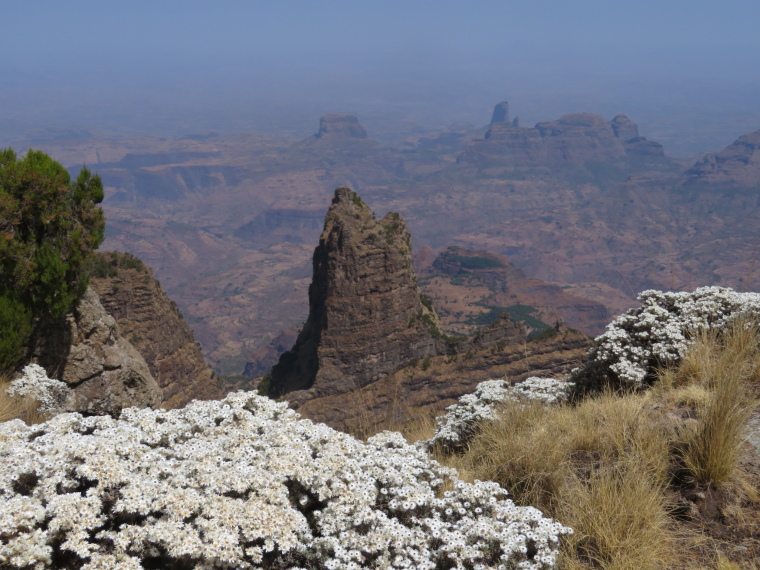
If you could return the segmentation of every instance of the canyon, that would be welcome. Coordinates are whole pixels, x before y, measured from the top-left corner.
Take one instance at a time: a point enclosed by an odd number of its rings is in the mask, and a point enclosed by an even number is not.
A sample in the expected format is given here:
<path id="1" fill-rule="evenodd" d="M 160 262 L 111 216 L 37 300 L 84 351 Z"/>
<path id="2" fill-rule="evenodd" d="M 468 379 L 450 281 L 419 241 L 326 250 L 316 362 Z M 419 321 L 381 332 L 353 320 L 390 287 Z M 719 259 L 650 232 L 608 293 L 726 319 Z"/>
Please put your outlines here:
<path id="1" fill-rule="evenodd" d="M 181 309 L 213 368 L 224 375 L 261 374 L 277 361 L 283 347 L 291 346 L 308 315 L 312 251 L 323 229 L 322 221 L 336 187 L 351 186 L 372 210 L 399 212 L 414 239 L 414 262 L 421 291 L 432 298 L 446 333 L 470 332 L 476 318 L 496 309 L 519 306 L 547 327 L 559 319 L 582 332 L 596 335 L 606 319 L 633 304 L 636 293 L 647 288 L 692 289 L 698 285 L 719 284 L 742 290 L 758 289 L 758 156 L 757 132 L 740 137 L 733 145 L 686 166 L 670 158 L 661 146 L 640 136 L 635 123 L 622 114 L 608 120 L 590 113 L 573 113 L 526 128 L 510 118 L 508 106 L 500 103 L 488 128 L 452 127 L 410 138 L 402 147 L 388 147 L 374 141 L 356 116 L 325 114 L 315 135 L 299 141 L 250 134 L 193 136 L 175 139 L 87 138 L 47 143 L 41 148 L 66 165 L 76 169 L 83 163 L 102 176 L 106 187 L 107 238 L 102 248 L 131 252 L 146 262 Z M 486 271 L 465 273 L 434 260 L 452 246 L 460 255 L 493 258 L 505 267 L 500 284 Z"/>

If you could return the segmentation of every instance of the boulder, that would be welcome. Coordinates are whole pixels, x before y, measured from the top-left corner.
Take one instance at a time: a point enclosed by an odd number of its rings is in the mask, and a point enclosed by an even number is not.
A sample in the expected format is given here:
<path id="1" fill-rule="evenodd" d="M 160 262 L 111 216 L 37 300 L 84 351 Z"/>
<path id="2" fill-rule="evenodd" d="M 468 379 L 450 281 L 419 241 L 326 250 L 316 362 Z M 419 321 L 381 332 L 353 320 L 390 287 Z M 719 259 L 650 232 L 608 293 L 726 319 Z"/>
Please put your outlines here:
<path id="1" fill-rule="evenodd" d="M 121 335 L 114 318 L 106 312 L 92 288 L 88 288 L 75 310 L 45 332 L 45 338 L 37 341 L 32 361 L 44 367 L 51 378 L 55 377 L 69 385 L 71 392 L 64 404 L 64 410 L 93 415 L 107 414 L 118 416 L 124 407 L 156 407 L 161 404 L 162 394 L 144 359 L 134 346 Z"/>

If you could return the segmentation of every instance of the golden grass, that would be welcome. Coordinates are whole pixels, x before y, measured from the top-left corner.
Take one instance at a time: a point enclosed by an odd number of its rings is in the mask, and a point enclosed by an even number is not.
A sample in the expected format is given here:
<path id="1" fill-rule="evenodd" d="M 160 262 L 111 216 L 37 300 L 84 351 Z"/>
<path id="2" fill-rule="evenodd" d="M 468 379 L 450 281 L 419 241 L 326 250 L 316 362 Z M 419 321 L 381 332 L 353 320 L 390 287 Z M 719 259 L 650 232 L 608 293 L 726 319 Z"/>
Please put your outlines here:
<path id="1" fill-rule="evenodd" d="M 702 336 L 687 356 L 686 360 L 688 368 L 700 371 L 692 382 L 709 391 L 709 397 L 698 405 L 698 423 L 685 432 L 682 452 L 684 464 L 690 475 L 698 483 L 719 487 L 731 479 L 736 470 L 744 435 L 744 427 L 753 410 L 755 397 L 748 387 L 757 380 L 760 369 L 760 353 L 758 349 L 758 332 L 756 326 L 745 326 L 741 323 L 719 338 L 715 334 Z"/>
<path id="2" fill-rule="evenodd" d="M 653 419 L 654 412 L 647 406 L 647 398 L 641 395 L 622 398 L 608 392 L 599 398 L 587 400 L 576 407 L 548 407 L 538 403 L 522 406 L 516 403 L 507 403 L 496 421 L 485 424 L 464 455 L 453 461 L 444 459 L 448 465 L 458 468 L 461 476 L 497 481 L 508 489 L 516 503 L 533 505 L 573 528 L 576 533 L 565 542 L 563 566 L 569 567 L 600 566 L 604 568 L 664 568 L 669 564 L 672 544 L 665 490 L 668 468 L 668 437 L 662 424 Z"/>
<path id="3" fill-rule="evenodd" d="M 43 415 L 38 412 L 38 406 L 36 401 L 30 398 L 21 398 L 8 396 L 5 391 L 12 380 L 11 376 L 7 374 L 0 375 L 0 423 L 14 419 L 20 419 L 29 424 L 40 423 L 46 419 Z"/>
<path id="4" fill-rule="evenodd" d="M 757 328 L 740 325 L 722 334 L 701 334 L 679 368 L 661 372 L 662 381 L 648 392 L 621 394 L 605 393 L 570 406 L 547 407 L 539 404 L 506 403 L 495 421 L 485 423 L 464 454 L 437 458 L 458 470 L 464 479 L 495 480 L 505 487 L 517 504 L 531 504 L 576 531 L 563 542 L 560 568 L 649 569 L 688 567 L 689 556 L 699 549 L 700 539 L 685 532 L 670 514 L 681 485 L 697 484 L 721 488 L 723 492 L 751 501 L 758 496 L 747 488 L 737 467 L 745 422 L 756 399 L 749 386 L 757 386 L 760 369 Z M 716 556 L 709 567 L 729 570 L 733 563 Z"/>

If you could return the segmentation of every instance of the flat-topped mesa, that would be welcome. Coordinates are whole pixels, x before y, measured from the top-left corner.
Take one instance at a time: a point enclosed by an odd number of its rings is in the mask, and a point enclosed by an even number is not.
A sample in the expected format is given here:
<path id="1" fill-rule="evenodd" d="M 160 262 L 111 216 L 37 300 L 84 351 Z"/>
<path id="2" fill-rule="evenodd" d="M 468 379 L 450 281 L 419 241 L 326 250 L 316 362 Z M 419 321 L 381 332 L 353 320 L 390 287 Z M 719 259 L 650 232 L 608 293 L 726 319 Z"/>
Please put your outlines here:
<path id="1" fill-rule="evenodd" d="M 342 139 L 367 139 L 368 135 L 366 129 L 359 123 L 358 119 L 355 115 L 345 114 L 326 114 L 321 117 L 319 130 L 315 137 L 319 139 L 337 140 Z"/>
<path id="2" fill-rule="evenodd" d="M 309 315 L 292 349 L 284 354 L 272 371 L 270 394 L 279 396 L 297 390 L 308 390 L 314 397 L 348 392 L 376 381 L 415 360 L 436 355 L 437 315 L 422 303 L 411 262 L 411 237 L 400 214 L 390 213 L 379 221 L 355 192 L 344 186 L 336 190 L 325 220 L 325 225 L 313 257 L 313 279 L 309 291 Z"/>

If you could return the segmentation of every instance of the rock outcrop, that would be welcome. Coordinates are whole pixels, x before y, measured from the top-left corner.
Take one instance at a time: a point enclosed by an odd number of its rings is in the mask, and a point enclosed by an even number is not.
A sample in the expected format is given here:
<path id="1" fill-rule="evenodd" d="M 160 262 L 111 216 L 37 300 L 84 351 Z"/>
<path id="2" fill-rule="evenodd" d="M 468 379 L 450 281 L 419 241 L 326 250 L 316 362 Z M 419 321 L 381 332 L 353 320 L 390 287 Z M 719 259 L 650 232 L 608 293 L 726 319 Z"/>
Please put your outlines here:
<path id="1" fill-rule="evenodd" d="M 464 395 L 473 392 L 478 383 L 491 378 L 504 378 L 518 382 L 530 376 L 555 377 L 567 376 L 572 369 L 582 365 L 593 342 L 587 336 L 561 326 L 553 329 L 541 339 L 526 342 L 524 332 L 519 339 L 505 339 L 484 349 L 471 346 L 466 352 L 440 356 L 417 362 L 362 388 L 340 394 L 315 397 L 298 405 L 298 412 L 313 420 L 356 433 L 365 430 L 372 432 L 379 428 L 397 429 L 399 425 L 438 413 Z"/>
<path id="2" fill-rule="evenodd" d="M 126 253 L 107 252 L 99 254 L 90 286 L 97 292 L 104 307 L 116 320 L 122 333 L 135 347 L 144 358 L 162 393 L 161 402 L 162 407 L 171 408 L 181 407 L 195 399 L 218 399 L 224 396 L 216 377 L 204 360 L 200 346 L 195 340 L 192 332 L 176 305 L 167 296 L 158 281 L 154 279 L 150 269 L 140 260 Z"/>
<path id="3" fill-rule="evenodd" d="M 309 291 L 309 315 L 292 349 L 284 354 L 272 371 L 270 394 L 280 395 L 297 390 L 308 390 L 312 393 L 300 399 L 346 392 L 378 380 L 414 360 L 436 355 L 436 316 L 422 302 L 411 263 L 411 239 L 401 215 L 390 213 L 378 221 L 368 206 L 349 188 L 339 187 L 325 218 L 324 229 L 313 257 L 313 279 Z"/>
<path id="4" fill-rule="evenodd" d="M 94 415 L 108 414 L 118 416 L 122 409 L 128 407 L 158 407 L 162 400 L 162 394 L 143 357 L 129 341 L 121 335 L 115 319 L 105 311 L 93 289 L 89 288 L 73 312 L 44 332 L 44 338 L 38 339 L 34 346 L 32 362 L 39 364 L 45 368 L 49 376 L 65 382 L 70 386 L 71 392 L 64 406 L 65 410 Z"/>
<path id="5" fill-rule="evenodd" d="M 687 184 L 712 185 L 719 185 L 746 188 L 760 186 L 760 129 L 739 138 L 733 143 L 718 153 L 707 155 L 686 172 Z"/>
<path id="6" fill-rule="evenodd" d="M 501 102 L 495 107 L 489 128 L 484 138 L 472 142 L 458 158 L 459 163 L 474 163 L 481 166 L 496 165 L 520 168 L 551 167 L 566 165 L 584 165 L 590 162 L 621 163 L 630 158 L 644 158 L 653 163 L 669 162 L 661 145 L 639 136 L 638 127 L 625 114 L 620 114 L 609 122 L 599 115 L 588 113 L 576 113 L 564 115 L 558 120 L 537 123 L 534 128 L 520 127 L 519 121 L 509 122 L 508 102 Z"/>
<path id="7" fill-rule="evenodd" d="M 356 426 L 359 417 L 368 424 L 380 423 L 396 402 L 402 402 L 410 409 L 417 406 L 434 410 L 462 395 L 479 382 L 494 374 L 564 373 L 577 364 L 590 344 L 587 336 L 560 327 L 527 348 L 525 327 L 503 316 L 470 337 L 445 335 L 440 329 L 438 316 L 427 298 L 420 293 L 411 262 L 411 238 L 401 217 L 391 212 L 379 221 L 358 195 L 348 188 L 338 188 L 325 218 L 325 226 L 313 258 L 313 280 L 309 290 L 310 313 L 292 349 L 282 355 L 269 380 L 268 393 L 274 396 L 286 395 L 291 405 L 309 418 L 341 428 Z"/>
<path id="8" fill-rule="evenodd" d="M 365 139 L 368 137 L 366 129 L 359 123 L 358 119 L 355 115 L 345 114 L 327 114 L 320 117 L 320 123 L 319 130 L 316 136 L 317 139 L 339 140 L 342 139 Z"/>

